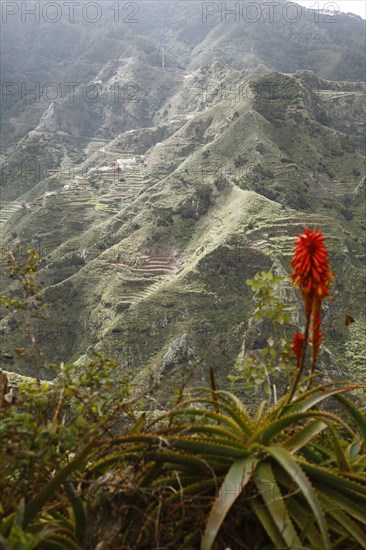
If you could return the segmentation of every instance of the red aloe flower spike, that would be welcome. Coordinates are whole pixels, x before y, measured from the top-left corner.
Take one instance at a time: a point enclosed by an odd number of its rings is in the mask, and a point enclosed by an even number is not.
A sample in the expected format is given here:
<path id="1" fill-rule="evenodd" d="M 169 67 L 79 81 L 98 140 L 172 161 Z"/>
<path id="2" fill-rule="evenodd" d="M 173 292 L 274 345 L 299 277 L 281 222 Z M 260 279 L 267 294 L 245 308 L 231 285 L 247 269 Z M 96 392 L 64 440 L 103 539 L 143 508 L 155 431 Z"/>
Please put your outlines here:
<path id="1" fill-rule="evenodd" d="M 300 364 L 301 360 L 302 352 L 304 345 L 304 336 L 302 333 L 298 332 L 293 335 L 293 342 L 291 348 L 297 359 L 297 368 L 300 368 Z"/>
<path id="2" fill-rule="evenodd" d="M 293 271 L 291 278 L 294 284 L 299 287 L 304 294 L 310 293 L 314 296 L 316 294 L 322 298 L 330 295 L 329 288 L 333 275 L 330 270 L 327 251 L 324 245 L 324 237 L 321 231 L 315 228 L 311 231 L 304 227 L 304 235 L 296 235 L 298 239 L 295 243 L 296 245 L 294 255 L 291 264 Z"/>
<path id="3" fill-rule="evenodd" d="M 320 314 L 321 310 L 321 299 L 319 298 L 314 300 L 312 314 L 312 336 L 311 341 L 313 350 L 312 355 L 312 362 L 315 368 L 320 346 L 323 338 L 323 335 L 320 329 L 321 323 L 321 318 Z"/>
<path id="4" fill-rule="evenodd" d="M 292 348 L 297 358 L 297 369 L 290 394 L 289 401 L 291 401 L 305 367 L 305 355 L 310 331 L 313 348 L 311 374 L 315 371 L 319 350 L 323 335 L 320 330 L 321 324 L 321 310 L 322 300 L 326 297 L 330 297 L 329 287 L 334 276 L 330 269 L 327 250 L 324 244 L 324 236 L 322 232 L 315 228 L 311 231 L 304 227 L 304 235 L 296 235 L 294 254 L 291 262 L 292 272 L 290 276 L 292 281 L 301 291 L 304 302 L 306 321 L 302 348 L 299 356 L 299 336 L 294 335 L 294 340 Z M 295 336 L 297 341 L 295 345 Z"/>

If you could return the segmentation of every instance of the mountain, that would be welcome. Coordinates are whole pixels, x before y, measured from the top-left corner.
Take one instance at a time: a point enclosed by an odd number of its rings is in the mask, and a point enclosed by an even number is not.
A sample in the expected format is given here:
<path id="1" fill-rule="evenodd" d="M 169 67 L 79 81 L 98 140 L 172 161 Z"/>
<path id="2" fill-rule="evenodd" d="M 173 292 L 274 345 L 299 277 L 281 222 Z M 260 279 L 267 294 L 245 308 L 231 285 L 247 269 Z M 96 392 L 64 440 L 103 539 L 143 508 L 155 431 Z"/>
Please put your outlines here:
<path id="1" fill-rule="evenodd" d="M 49 320 L 39 322 L 38 331 L 42 349 L 54 361 L 76 361 L 81 365 L 95 348 L 119 360 L 115 380 L 127 376 L 140 385 L 155 375 L 165 391 L 177 384 L 177 374 L 184 376 L 187 363 L 194 367 L 193 382 L 199 383 L 208 376 L 208 364 L 214 366 L 220 385 L 224 385 L 236 359 L 265 345 L 269 327 L 257 327 L 253 320 L 254 302 L 245 281 L 258 271 L 270 269 L 287 276 L 294 235 L 305 226 L 321 228 L 326 235 L 336 279 L 323 321 L 329 326 L 321 363 L 330 376 L 365 377 L 360 353 L 365 341 L 364 288 L 365 269 L 364 162 L 363 124 L 365 113 L 362 48 L 364 29 L 363 19 L 344 14 L 317 13 L 311 10 L 292 11 L 281 1 L 276 14 L 263 2 L 258 21 L 243 7 L 238 17 L 204 11 L 219 4 L 191 2 L 138 2 L 118 16 L 129 21 L 114 23 L 115 12 L 103 8 L 100 20 L 94 25 L 79 16 L 72 24 L 65 15 L 58 23 L 10 20 L 4 24 L 5 41 L 3 80 L 8 83 L 4 114 L 5 128 L 2 155 L 2 230 L 4 246 L 35 247 L 42 255 L 40 276 L 48 303 L 52 304 Z M 20 319 L 10 313 L 2 321 L 3 348 L 8 351 L 21 346 L 25 334 Z M 26 359 L 20 359 L 9 367 L 17 372 L 32 374 Z M 298 300 L 290 285 L 283 284 L 282 295 L 287 304 Z M 29 84 L 41 91 L 36 98 L 23 97 Z M 346 328 L 343 320 L 350 314 L 356 321 Z M 291 329 L 299 328 L 301 320 L 293 317 Z"/>

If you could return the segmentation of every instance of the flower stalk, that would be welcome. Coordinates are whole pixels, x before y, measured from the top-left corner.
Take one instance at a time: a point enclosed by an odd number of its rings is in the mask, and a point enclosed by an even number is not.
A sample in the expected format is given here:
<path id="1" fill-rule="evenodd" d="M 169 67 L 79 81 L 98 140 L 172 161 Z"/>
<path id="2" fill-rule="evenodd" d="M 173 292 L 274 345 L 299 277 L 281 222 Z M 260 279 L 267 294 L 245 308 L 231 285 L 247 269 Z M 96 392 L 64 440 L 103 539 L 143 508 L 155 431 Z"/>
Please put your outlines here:
<path id="1" fill-rule="evenodd" d="M 310 373 L 311 377 L 315 373 L 320 347 L 323 337 L 321 330 L 321 308 L 323 299 L 327 297 L 331 298 L 329 288 L 334 277 L 330 269 L 327 250 L 324 244 L 324 234 L 316 228 L 311 231 L 304 227 L 304 235 L 298 235 L 295 244 L 294 255 L 291 261 L 292 272 L 290 276 L 293 284 L 299 288 L 302 294 L 306 320 L 304 334 L 298 333 L 294 334 L 292 349 L 297 359 L 297 367 L 290 393 L 289 401 L 292 400 L 305 369 L 306 348 L 309 341 L 312 345 L 312 356 Z"/>

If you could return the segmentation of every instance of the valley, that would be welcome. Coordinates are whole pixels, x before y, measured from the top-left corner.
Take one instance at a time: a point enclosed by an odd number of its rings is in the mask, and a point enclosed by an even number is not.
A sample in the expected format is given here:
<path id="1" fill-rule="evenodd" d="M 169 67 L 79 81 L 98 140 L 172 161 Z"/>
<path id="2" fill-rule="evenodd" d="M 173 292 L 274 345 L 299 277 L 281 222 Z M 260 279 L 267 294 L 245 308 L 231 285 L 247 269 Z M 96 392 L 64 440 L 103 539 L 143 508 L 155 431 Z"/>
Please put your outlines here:
<path id="1" fill-rule="evenodd" d="M 140 19 L 131 30 L 123 28 L 119 36 L 111 23 L 95 28 L 89 36 L 82 24 L 77 35 L 71 25 L 62 22 L 58 28 L 70 37 L 69 57 L 75 65 L 62 64 L 62 83 L 71 72 L 80 76 L 72 94 L 49 102 L 23 102 L 14 96 L 4 115 L 11 128 L 2 153 L 2 187 L 0 217 L 3 250 L 10 246 L 23 256 L 28 247 L 40 251 L 40 275 L 46 301 L 51 305 L 48 320 L 39 322 L 40 345 L 45 358 L 84 365 L 93 349 L 117 359 L 116 381 L 126 376 L 137 386 L 144 386 L 152 376 L 160 379 L 163 392 L 175 385 L 187 362 L 193 366 L 192 385 L 208 379 L 208 365 L 215 367 L 219 383 L 225 387 L 236 360 L 243 352 L 255 305 L 245 281 L 259 271 L 270 270 L 287 277 L 294 237 L 304 226 L 321 228 L 326 237 L 335 274 L 334 301 L 327 305 L 325 319 L 330 328 L 321 361 L 328 376 L 365 377 L 352 351 L 355 338 L 363 347 L 366 326 L 364 304 L 365 266 L 365 157 L 362 137 L 365 114 L 365 87 L 360 76 L 360 20 L 342 14 L 338 26 L 315 24 L 308 9 L 296 30 L 287 21 L 275 21 L 269 35 L 267 20 L 244 28 L 211 19 L 205 24 L 196 5 L 189 19 L 187 2 L 166 10 L 147 2 Z M 5 311 L 1 324 L 3 347 L 7 352 L 20 346 L 25 333 L 17 316 Z M 30 375 L 33 371 L 26 356 L 6 366 L 15 372 Z M 297 56 L 294 45 L 306 42 L 306 31 L 314 37 L 313 45 Z M 282 291 L 288 305 L 296 305 L 296 294 L 289 286 Z M 163 62 L 159 32 L 162 24 L 167 28 Z M 86 100 L 85 89 L 101 90 L 94 100 Z M 259 350 L 265 342 L 259 336 L 251 344 Z M 345 327 L 344 317 L 351 314 L 356 323 Z M 295 330 L 303 321 L 295 316 L 290 327 Z M 5 289 L 11 289 L 2 268 L 1 279 Z M 45 23 L 39 40 L 48 41 Z M 24 131 L 13 122 L 27 119 Z M 314 45 L 323 39 L 322 57 Z M 45 366 L 43 377 L 53 376 Z M 29 74 L 34 65 L 31 49 Z M 345 28 L 356 30 L 345 37 Z M 167 368 L 166 355 L 173 358 Z"/>

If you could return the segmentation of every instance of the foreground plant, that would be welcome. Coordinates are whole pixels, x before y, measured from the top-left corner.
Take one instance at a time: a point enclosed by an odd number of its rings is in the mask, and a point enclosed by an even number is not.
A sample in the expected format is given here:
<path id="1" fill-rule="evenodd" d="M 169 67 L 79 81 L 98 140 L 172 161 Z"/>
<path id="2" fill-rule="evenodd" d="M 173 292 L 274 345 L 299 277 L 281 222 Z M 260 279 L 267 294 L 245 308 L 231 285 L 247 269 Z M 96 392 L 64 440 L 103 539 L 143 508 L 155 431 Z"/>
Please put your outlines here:
<path id="1" fill-rule="evenodd" d="M 198 390 L 201 396 L 180 404 L 176 409 L 159 417 L 136 433 L 110 441 L 111 448 L 117 446 L 114 456 L 107 455 L 88 469 L 88 478 L 104 479 L 108 472 L 114 472 L 109 479 L 117 484 L 111 494 L 99 484 L 99 492 L 92 493 L 96 501 L 90 512 L 94 520 L 89 549 L 98 540 L 111 547 L 118 542 L 121 548 L 200 548 L 204 550 L 223 547 L 261 549 L 268 548 L 311 549 L 318 550 L 366 548 L 366 488 L 365 465 L 366 417 L 343 395 L 354 387 L 333 386 L 315 388 L 304 393 L 290 404 L 286 404 L 286 397 L 273 409 L 267 411 L 263 405 L 254 417 L 249 414 L 241 401 L 229 392 L 215 390 L 215 400 L 207 390 Z M 318 408 L 332 399 L 339 400 L 350 420 Z M 104 513 L 118 518 L 99 540 L 93 538 L 106 520 Z M 121 474 L 117 475 L 121 463 L 131 468 L 129 485 L 121 482 Z"/>
<path id="2" fill-rule="evenodd" d="M 330 269 L 327 251 L 324 244 L 324 237 L 321 231 L 314 229 L 310 231 L 304 227 L 304 235 L 297 235 L 296 247 L 291 263 L 293 270 L 291 277 L 293 284 L 299 288 L 302 294 L 306 320 L 304 334 L 298 332 L 294 337 L 293 350 L 297 357 L 297 371 L 290 394 L 290 400 L 295 392 L 305 368 L 306 349 L 309 339 L 310 328 L 311 330 L 312 358 L 310 375 L 314 374 L 316 368 L 319 351 L 323 336 L 321 329 L 321 310 L 323 298 L 330 297 L 329 287 L 334 276 Z"/>
<path id="3" fill-rule="evenodd" d="M 29 249 L 26 256 L 23 261 L 18 261 L 12 252 L 8 251 L 6 255 L 6 260 L 9 270 L 8 277 L 17 281 L 22 295 L 22 299 L 15 298 L 11 299 L 5 296 L 0 297 L 0 303 L 6 307 L 15 311 L 23 310 L 25 313 L 25 323 L 26 331 L 30 341 L 30 354 L 34 369 L 35 378 L 38 384 L 41 385 L 41 371 L 42 363 L 41 356 L 36 337 L 35 319 L 44 318 L 48 305 L 43 303 L 42 288 L 37 282 L 39 254 L 36 251 Z M 24 349 L 20 349 L 15 351 L 19 355 L 24 353 Z"/>
<path id="4" fill-rule="evenodd" d="M 85 504 L 77 488 L 88 460 L 97 459 L 99 447 L 105 439 L 109 440 L 113 428 L 120 417 L 115 415 L 128 411 L 128 400 L 129 388 L 126 380 L 122 381 L 118 390 L 113 382 L 113 376 L 116 364 L 101 355 L 97 355 L 82 369 L 67 364 L 55 369 L 57 376 L 52 383 L 42 382 L 40 386 L 32 382 L 24 382 L 20 384 L 17 405 L 5 407 L 1 412 L 0 439 L 0 542 L 6 537 L 11 548 L 26 550 L 37 548 L 80 548 L 84 536 Z M 117 400 L 118 406 L 111 404 L 112 388 L 113 399 Z M 122 424 L 120 430 L 126 429 Z"/>
<path id="5" fill-rule="evenodd" d="M 290 390 L 275 404 L 264 402 L 252 416 L 241 401 L 230 392 L 217 391 L 211 370 L 211 390 L 197 390 L 198 398 L 189 400 L 128 436 L 109 442 L 117 447 L 115 457 L 107 456 L 90 468 L 88 476 L 103 479 L 112 470 L 116 485 L 112 497 L 100 486 L 100 491 L 92 493 L 96 503 L 89 512 L 94 516 L 102 504 L 108 515 L 119 518 L 100 539 L 92 529 L 88 549 L 99 540 L 113 548 L 118 543 L 121 548 L 200 548 L 206 550 L 225 547 L 263 550 L 267 548 L 330 550 L 336 548 L 346 550 L 366 548 L 366 416 L 345 395 L 358 387 L 336 384 L 309 388 L 303 377 L 307 345 L 311 335 L 313 349 L 310 373 L 314 374 L 321 341 L 320 314 L 322 300 L 328 296 L 331 277 L 323 236 L 319 231 L 305 231 L 304 237 L 299 237 L 294 255 L 292 280 L 301 290 L 305 306 L 306 324 L 304 333 L 296 333 L 293 343 L 293 379 Z M 263 274 L 249 283 L 258 292 L 262 292 L 263 307 L 256 308 L 267 318 L 276 319 L 279 315 L 283 324 L 285 312 L 272 293 L 276 279 Z M 121 460 L 126 464 L 125 473 L 130 472 L 129 483 L 119 483 Z M 99 532 L 106 519 L 102 513 L 95 525 Z M 335 405 L 344 409 L 341 413 L 334 413 Z"/>
<path id="6" fill-rule="evenodd" d="M 103 376 L 107 362 L 103 358 L 76 380 L 69 375 L 71 367 L 64 369 L 51 391 L 26 390 L 42 413 L 35 418 L 30 412 L 24 418 L 10 407 L 4 411 L 5 454 L 0 454 L 5 492 L 1 513 L 0 542 L 6 548 L 29 549 L 97 548 L 134 550 L 159 549 L 231 549 L 355 550 L 366 547 L 366 416 L 347 395 L 359 386 L 333 383 L 316 387 L 314 374 L 321 341 L 320 313 L 322 300 L 328 296 L 331 277 L 323 238 L 319 232 L 306 230 L 304 239 L 299 238 L 295 253 L 293 281 L 301 290 L 305 306 L 306 324 L 304 333 L 297 333 L 293 341 L 291 359 L 280 346 L 279 356 L 288 369 L 290 358 L 293 363 L 293 377 L 290 389 L 276 402 L 264 401 L 253 415 L 233 393 L 217 390 L 212 369 L 211 388 L 195 389 L 189 399 L 182 397 L 167 412 L 148 420 L 143 412 L 132 425 L 122 426 L 121 412 L 137 406 L 137 401 L 124 401 L 109 412 Z M 280 322 L 286 314 L 270 290 L 263 314 Z M 310 371 L 313 381 L 311 387 L 304 376 L 307 345 L 311 335 L 313 350 Z M 255 278 L 254 283 L 273 289 L 273 276 Z"/>

